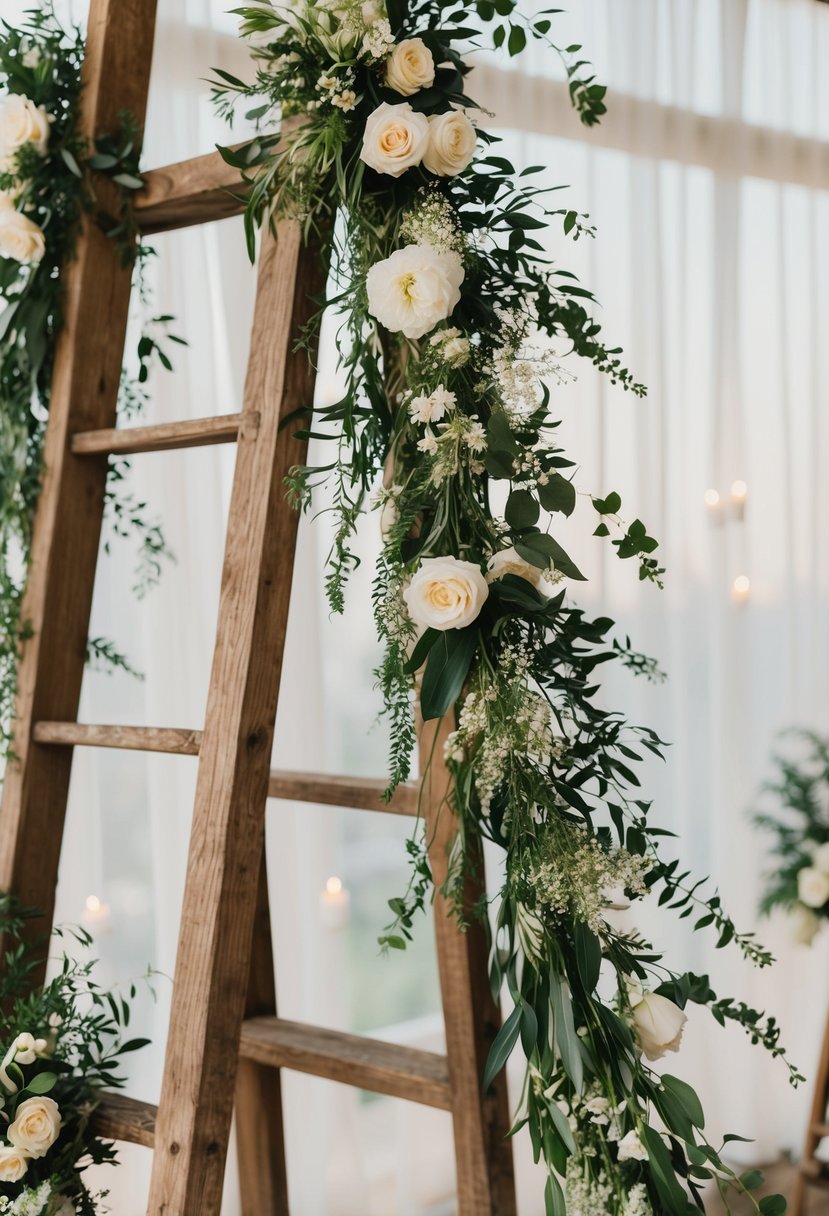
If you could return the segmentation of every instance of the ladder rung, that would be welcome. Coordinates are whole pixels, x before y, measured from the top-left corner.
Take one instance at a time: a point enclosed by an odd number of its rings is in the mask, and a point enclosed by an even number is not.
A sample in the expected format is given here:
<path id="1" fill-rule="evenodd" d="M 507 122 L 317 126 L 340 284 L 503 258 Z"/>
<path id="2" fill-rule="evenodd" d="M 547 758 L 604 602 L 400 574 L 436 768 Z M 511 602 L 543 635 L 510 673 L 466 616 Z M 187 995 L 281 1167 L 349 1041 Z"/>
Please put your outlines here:
<path id="1" fill-rule="evenodd" d="M 228 165 L 217 152 L 163 167 L 144 174 L 145 187 L 135 197 L 135 217 L 139 230 L 144 234 L 168 231 L 219 220 L 240 214 L 244 210 L 246 194 L 250 188 L 241 178 L 239 170 Z"/>
<path id="2" fill-rule="evenodd" d="M 810 1130 L 813 1135 L 822 1139 L 825 1138 L 829 1138 L 829 1123 L 820 1122 L 811 1126 Z"/>
<path id="3" fill-rule="evenodd" d="M 408 816 L 416 816 L 418 812 L 418 786 L 412 782 L 398 787 L 390 803 L 384 803 L 381 796 L 387 783 L 379 780 L 275 770 L 270 773 L 269 797 L 282 800 L 304 802 L 363 810 L 385 812 Z"/>
<path id="4" fill-rule="evenodd" d="M 133 454 L 187 448 L 231 442 L 238 440 L 243 415 L 237 413 L 222 416 L 182 421 L 125 429 L 106 429 L 77 432 L 72 436 L 71 449 L 76 455 L 109 454 Z"/>
<path id="5" fill-rule="evenodd" d="M 66 746 L 83 746 L 188 755 L 198 755 L 202 737 L 202 731 L 172 728 L 159 728 L 82 724 L 78 723 L 40 721 L 33 726 L 33 738 L 36 743 Z"/>
<path id="6" fill-rule="evenodd" d="M 321 1077 L 367 1090 L 409 1100 L 440 1109 L 451 1110 L 451 1096 L 447 1061 L 444 1056 L 383 1041 L 270 1017 L 261 1017 L 247 1020 L 243 1026 L 240 1051 L 243 1058 L 274 1068 L 282 1067 Z"/>
<path id="7" fill-rule="evenodd" d="M 154 1144 L 157 1109 L 154 1105 L 137 1100 L 116 1092 L 107 1092 L 102 1095 L 100 1104 L 94 1115 L 94 1130 L 98 1135 L 108 1139 L 138 1144 L 152 1148 Z"/>

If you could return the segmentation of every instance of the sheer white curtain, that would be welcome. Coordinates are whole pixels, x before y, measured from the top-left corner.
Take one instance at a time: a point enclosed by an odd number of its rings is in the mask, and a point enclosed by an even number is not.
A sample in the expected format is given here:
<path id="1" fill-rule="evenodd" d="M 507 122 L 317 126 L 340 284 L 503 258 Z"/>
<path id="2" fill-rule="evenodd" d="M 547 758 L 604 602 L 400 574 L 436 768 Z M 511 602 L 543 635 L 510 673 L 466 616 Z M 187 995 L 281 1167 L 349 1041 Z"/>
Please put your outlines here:
<path id="1" fill-rule="evenodd" d="M 516 163 L 546 163 L 551 185 L 569 181 L 568 204 L 589 212 L 600 228 L 597 243 L 550 238 L 555 255 L 597 291 L 606 328 L 651 391 L 645 403 L 623 395 L 583 367 L 576 383 L 558 392 L 566 441 L 581 461 L 580 486 L 622 492 L 626 517 L 642 516 L 661 539 L 668 572 L 665 593 L 642 587 L 589 536 L 587 511 L 574 521 L 571 545 L 594 578 L 581 594 L 663 662 L 671 678 L 662 689 L 616 678 L 606 696 L 674 742 L 666 766 L 653 765 L 645 784 L 659 820 L 681 833 L 681 854 L 701 872 L 711 872 L 741 924 L 753 926 L 764 854 L 746 818 L 777 728 L 792 723 L 829 727 L 827 652 L 827 428 L 819 408 L 826 395 L 827 197 L 829 182 L 829 10 L 811 0 L 581 0 L 559 40 L 582 41 L 611 88 L 607 121 L 586 133 L 568 109 L 557 63 L 548 51 L 534 53 L 520 71 L 497 61 L 482 63 L 471 91 L 485 100 Z M 386 897 L 397 894 L 404 875 L 401 825 L 350 813 L 274 804 L 267 820 L 280 1001 L 285 1016 L 382 1033 L 436 1047 L 441 1034 L 428 924 L 412 957 L 378 961 L 374 944 Z M 135 459 L 132 487 L 162 519 L 176 557 L 158 589 L 139 604 L 130 593 L 131 555 L 119 544 L 98 577 L 93 628 L 125 649 L 146 680 L 90 674 L 84 687 L 84 720 L 198 726 L 203 722 L 233 452 L 215 448 Z M 148 964 L 172 974 L 195 774 L 192 760 L 78 751 L 59 894 L 59 916 L 76 920 L 92 894 L 108 909 L 97 945 L 108 978 L 131 978 Z M 451 1209 L 452 1135 L 447 1116 L 388 1101 L 366 1103 L 349 1090 L 289 1075 L 285 1083 L 292 1196 L 296 1216 L 414 1216 Z M 318 588 L 326 545 L 324 521 L 303 525 L 275 763 L 382 773 L 384 746 L 370 674 L 374 649 L 368 595 L 375 526 L 369 519 L 347 618 L 330 622 Z M 176 375 L 155 381 L 150 420 L 228 412 L 240 404 L 254 281 L 237 222 L 157 241 L 157 310 L 176 314 L 190 347 L 176 357 Z M 163 0 L 148 125 L 147 164 L 204 152 L 226 136 L 210 113 L 205 77 L 211 65 L 244 71 L 244 60 L 219 0 Z M 695 1016 L 674 1069 L 694 1080 L 708 1102 L 712 1128 L 736 1129 L 759 1139 L 746 1155 L 760 1160 L 799 1142 L 808 1098 L 788 1091 L 783 1071 L 742 1040 Z M 809 952 L 788 944 L 784 925 L 759 927 L 782 958 L 773 972 L 758 976 L 704 939 L 648 915 L 646 927 L 672 948 L 675 964 L 713 973 L 715 987 L 742 994 L 779 1016 L 799 1063 L 811 1069 L 829 992 L 825 941 Z M 156 1045 L 135 1062 L 129 1091 L 152 1101 L 158 1094 L 171 984 L 162 974 L 137 1017 Z M 125 1149 L 125 1167 L 104 1178 L 119 1216 L 143 1212 L 148 1154 Z M 336 872 L 351 890 L 351 923 L 333 927 L 320 918 L 319 893 Z M 544 1209 L 525 1143 L 518 1143 L 521 1212 L 536 1216 Z M 748 486 L 742 522 L 729 498 L 735 480 Z M 742 574 L 751 580 L 747 599 L 735 601 L 732 582 Z M 325 364 L 319 392 L 335 392 L 335 369 Z M 231 1166 L 225 1212 L 238 1212 Z M 703 499 L 714 488 L 725 505 L 715 513 Z"/>

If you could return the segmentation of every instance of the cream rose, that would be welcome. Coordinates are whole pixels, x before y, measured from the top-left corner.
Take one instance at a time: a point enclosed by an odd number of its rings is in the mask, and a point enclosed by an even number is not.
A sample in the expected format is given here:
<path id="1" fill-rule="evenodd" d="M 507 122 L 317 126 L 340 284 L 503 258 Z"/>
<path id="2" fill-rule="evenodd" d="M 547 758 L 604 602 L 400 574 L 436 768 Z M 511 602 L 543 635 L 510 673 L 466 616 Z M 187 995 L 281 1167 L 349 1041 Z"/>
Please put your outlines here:
<path id="1" fill-rule="evenodd" d="M 0 212 L 0 256 L 22 263 L 39 263 L 45 254 L 46 245 L 43 230 L 35 223 L 21 213 L 10 207 L 1 207 Z"/>
<path id="2" fill-rule="evenodd" d="M 452 251 L 440 252 L 430 245 L 409 245 L 396 251 L 388 258 L 372 266 L 367 275 L 368 310 L 383 326 L 393 332 L 401 332 L 410 339 L 420 338 L 451 314 L 461 298 L 460 286 L 464 278 L 464 269 L 459 255 Z"/>
<path id="3" fill-rule="evenodd" d="M 454 176 L 464 171 L 469 165 L 474 157 L 477 141 L 477 135 L 474 125 L 463 111 L 454 110 L 440 115 L 430 116 L 429 121 L 429 138 L 427 147 L 422 159 L 425 168 L 435 175 L 442 176 Z"/>
<path id="4" fill-rule="evenodd" d="M 450 557 L 424 559 L 403 595 L 412 620 L 419 626 L 442 631 L 466 627 L 477 618 L 489 593 L 488 585 L 478 566 L 473 563 Z"/>
<path id="5" fill-rule="evenodd" d="M 370 115 L 365 128 L 361 158 L 368 166 L 379 173 L 398 177 L 410 168 L 421 163 L 429 145 L 430 135 L 429 121 L 425 115 L 415 112 L 408 102 L 394 105 L 383 103 Z"/>
<path id="6" fill-rule="evenodd" d="M 829 875 L 816 867 L 803 867 L 798 874 L 798 893 L 800 901 L 810 908 L 820 908 L 829 901 Z"/>
<path id="7" fill-rule="evenodd" d="M 14 1147 L 0 1143 L 0 1183 L 14 1183 L 20 1181 L 28 1171 L 28 1156 Z"/>
<path id="8" fill-rule="evenodd" d="M 814 911 L 798 902 L 793 908 L 790 918 L 790 931 L 792 941 L 797 944 L 810 945 L 821 926 L 821 920 Z"/>
<path id="9" fill-rule="evenodd" d="M 13 157 L 26 145 L 32 145 L 40 155 L 45 155 L 49 141 L 50 123 L 48 114 L 42 106 L 37 106 L 28 98 L 21 94 L 10 94 L 0 100 L 0 165 L 8 167 Z"/>
<path id="10" fill-rule="evenodd" d="M 825 843 L 816 849 L 814 857 L 814 867 L 824 873 L 829 875 L 829 843 Z"/>
<path id="11" fill-rule="evenodd" d="M 542 575 L 542 570 L 521 558 L 514 547 L 496 552 L 488 561 L 486 578 L 488 583 L 499 580 L 508 574 L 513 574 L 529 582 L 538 588 Z"/>
<path id="12" fill-rule="evenodd" d="M 638 1045 L 647 1059 L 651 1061 L 658 1060 L 670 1051 L 674 1052 L 678 1051 L 687 1017 L 672 1001 L 656 993 L 644 993 L 633 1009 L 633 1020 L 634 1032 Z"/>
<path id="13" fill-rule="evenodd" d="M 386 72 L 386 82 L 391 89 L 404 96 L 410 96 L 434 83 L 435 75 L 435 63 L 431 52 L 420 37 L 402 40 L 395 48 L 387 61 Z"/>
<path id="14" fill-rule="evenodd" d="M 7 1130 L 7 1136 L 12 1145 L 22 1153 L 33 1158 L 43 1157 L 54 1144 L 60 1133 L 62 1120 L 57 1103 L 50 1098 L 37 1096 L 26 1100 L 18 1107 L 14 1121 Z"/>

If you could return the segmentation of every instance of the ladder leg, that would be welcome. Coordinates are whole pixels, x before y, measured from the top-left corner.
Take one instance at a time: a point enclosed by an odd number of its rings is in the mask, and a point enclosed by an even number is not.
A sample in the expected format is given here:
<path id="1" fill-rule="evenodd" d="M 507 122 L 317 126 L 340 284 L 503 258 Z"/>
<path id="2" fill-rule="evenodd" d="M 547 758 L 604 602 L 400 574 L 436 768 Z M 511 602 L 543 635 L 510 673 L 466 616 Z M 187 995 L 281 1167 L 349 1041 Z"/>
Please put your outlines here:
<path id="1" fill-rule="evenodd" d="M 22 647 L 12 749 L 14 757 L 6 769 L 0 813 L 0 889 L 14 893 L 24 904 L 42 911 L 43 917 L 29 926 L 34 941 L 51 925 L 72 759 L 72 748 L 39 746 L 32 741 L 33 724 L 40 719 L 75 721 L 82 681 L 106 483 L 107 458 L 81 460 L 70 453 L 73 431 L 114 426 L 130 297 L 131 272 L 93 218 L 88 217 L 78 240 L 76 257 L 65 272 L 64 325 L 56 350 L 49 420 L 45 439 L 45 474 L 36 517 L 23 614 L 32 634 Z M 117 128 L 119 112 L 130 111 L 140 126 L 145 112 L 153 43 L 156 0 L 93 0 L 90 11 L 82 98 L 81 131 L 89 137 Z M 106 181 L 98 187 L 102 203 L 109 205 Z M 32 974 L 32 984 L 42 981 L 45 964 Z"/>
<path id="2" fill-rule="evenodd" d="M 810 1177 L 820 1174 L 823 1165 L 816 1157 L 817 1148 L 829 1131 L 829 1019 L 827 1019 L 818 1067 L 815 1078 L 815 1086 L 805 1142 L 789 1209 L 789 1216 L 802 1216 L 806 1192 Z"/>
<path id="3" fill-rule="evenodd" d="M 457 1216 L 517 1216 L 511 1141 L 506 1137 L 510 1127 L 509 1106 L 505 1073 L 500 1074 L 487 1093 L 483 1093 L 483 1075 L 490 1046 L 500 1026 L 500 1012 L 493 1001 L 488 984 L 488 946 L 485 930 L 471 912 L 483 889 L 483 858 L 480 853 L 472 860 L 480 878 L 469 878 L 464 900 L 470 924 L 464 933 L 458 929 L 451 906 L 439 893 L 435 901 L 435 925 L 452 1099 L 458 1198 Z M 443 740 L 451 728 L 447 718 L 437 728 L 437 742 L 434 747 L 436 723 L 426 723 L 421 732 L 421 771 L 431 756 L 424 794 L 430 861 L 436 889 L 440 890 L 447 876 L 449 849 L 458 829 L 454 815 L 446 799 L 452 781 L 443 761 Z"/>
<path id="4" fill-rule="evenodd" d="M 236 1090 L 236 1131 L 242 1216 L 289 1216 L 280 1076 L 280 1070 L 264 1066 L 254 1060 L 240 1059 Z M 250 971 L 245 1017 L 276 1016 L 276 998 L 266 860 L 263 852 L 260 874 Z"/>
<path id="5" fill-rule="evenodd" d="M 304 462 L 304 444 L 279 420 L 311 399 L 313 380 L 306 353 L 293 351 L 295 339 L 324 283 L 317 250 L 303 250 L 299 225 L 280 225 L 278 239 L 264 235 L 244 410 L 252 425 L 241 433 L 229 516 L 217 636 L 200 757 L 163 1085 L 159 1106 L 149 1208 L 150 1216 L 215 1216 L 219 1211 L 256 910 L 271 752 L 290 594 L 298 517 L 286 501 L 284 479 L 293 465 Z"/>

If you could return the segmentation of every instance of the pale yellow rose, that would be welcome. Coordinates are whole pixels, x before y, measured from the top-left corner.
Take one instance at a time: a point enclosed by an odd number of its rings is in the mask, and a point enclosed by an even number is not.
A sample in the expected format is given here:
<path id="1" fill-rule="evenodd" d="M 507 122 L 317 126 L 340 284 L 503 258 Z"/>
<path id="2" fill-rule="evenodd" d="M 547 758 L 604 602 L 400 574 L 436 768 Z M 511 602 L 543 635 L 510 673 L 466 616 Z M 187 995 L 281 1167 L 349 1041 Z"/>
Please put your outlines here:
<path id="1" fill-rule="evenodd" d="M 0 256 L 22 263 L 39 263 L 45 255 L 46 246 L 44 233 L 39 225 L 11 207 L 1 207 L 0 212 Z"/>
<path id="2" fill-rule="evenodd" d="M 402 40 L 395 48 L 387 61 L 386 70 L 386 82 L 391 89 L 404 96 L 410 96 L 434 83 L 435 75 L 435 63 L 431 52 L 420 37 Z"/>
<path id="3" fill-rule="evenodd" d="M 633 1007 L 633 1021 L 635 1038 L 645 1057 L 651 1061 L 658 1060 L 668 1052 L 678 1052 L 687 1018 L 680 1008 L 667 998 L 656 993 L 645 992 Z"/>
<path id="4" fill-rule="evenodd" d="M 14 1183 L 20 1181 L 27 1172 L 29 1160 L 28 1155 L 11 1146 L 0 1144 L 0 1183 Z"/>
<path id="5" fill-rule="evenodd" d="M 476 564 L 450 557 L 424 559 L 404 592 L 404 598 L 412 620 L 419 626 L 443 631 L 462 628 L 472 623 L 478 616 L 490 592 L 485 578 Z"/>
<path id="6" fill-rule="evenodd" d="M 14 1121 L 7 1130 L 7 1136 L 12 1145 L 22 1153 L 34 1158 L 43 1157 L 53 1145 L 60 1134 L 62 1119 L 57 1103 L 49 1097 L 36 1096 L 26 1100 L 18 1107 Z"/>
<path id="7" fill-rule="evenodd" d="M 440 176 L 454 176 L 464 171 L 469 165 L 474 157 L 477 141 L 477 134 L 474 125 L 463 111 L 453 110 L 443 114 L 431 116 L 429 120 L 429 140 L 423 159 L 424 167 L 434 174 Z"/>
<path id="8" fill-rule="evenodd" d="M 489 583 L 500 579 L 509 574 L 515 575 L 529 582 L 538 588 L 542 575 L 542 571 L 521 557 L 514 547 L 496 552 L 488 561 L 486 578 Z"/>
<path id="9" fill-rule="evenodd" d="M 382 174 L 399 177 L 410 168 L 420 164 L 429 145 L 430 131 L 429 121 L 425 115 L 415 112 L 408 103 L 392 105 L 383 102 L 369 117 L 364 134 L 361 158 L 369 167 Z"/>
<path id="10" fill-rule="evenodd" d="M 23 94 L 9 94 L 0 100 L 0 165 L 8 168 L 16 155 L 24 146 L 30 145 L 41 155 L 45 155 L 48 146 L 50 131 L 50 119 L 44 107 L 38 106 Z"/>
<path id="11" fill-rule="evenodd" d="M 804 867 L 799 872 L 797 877 L 798 885 L 798 893 L 800 901 L 808 907 L 815 909 L 823 907 L 829 900 L 829 875 L 821 870 L 814 867 Z"/>

